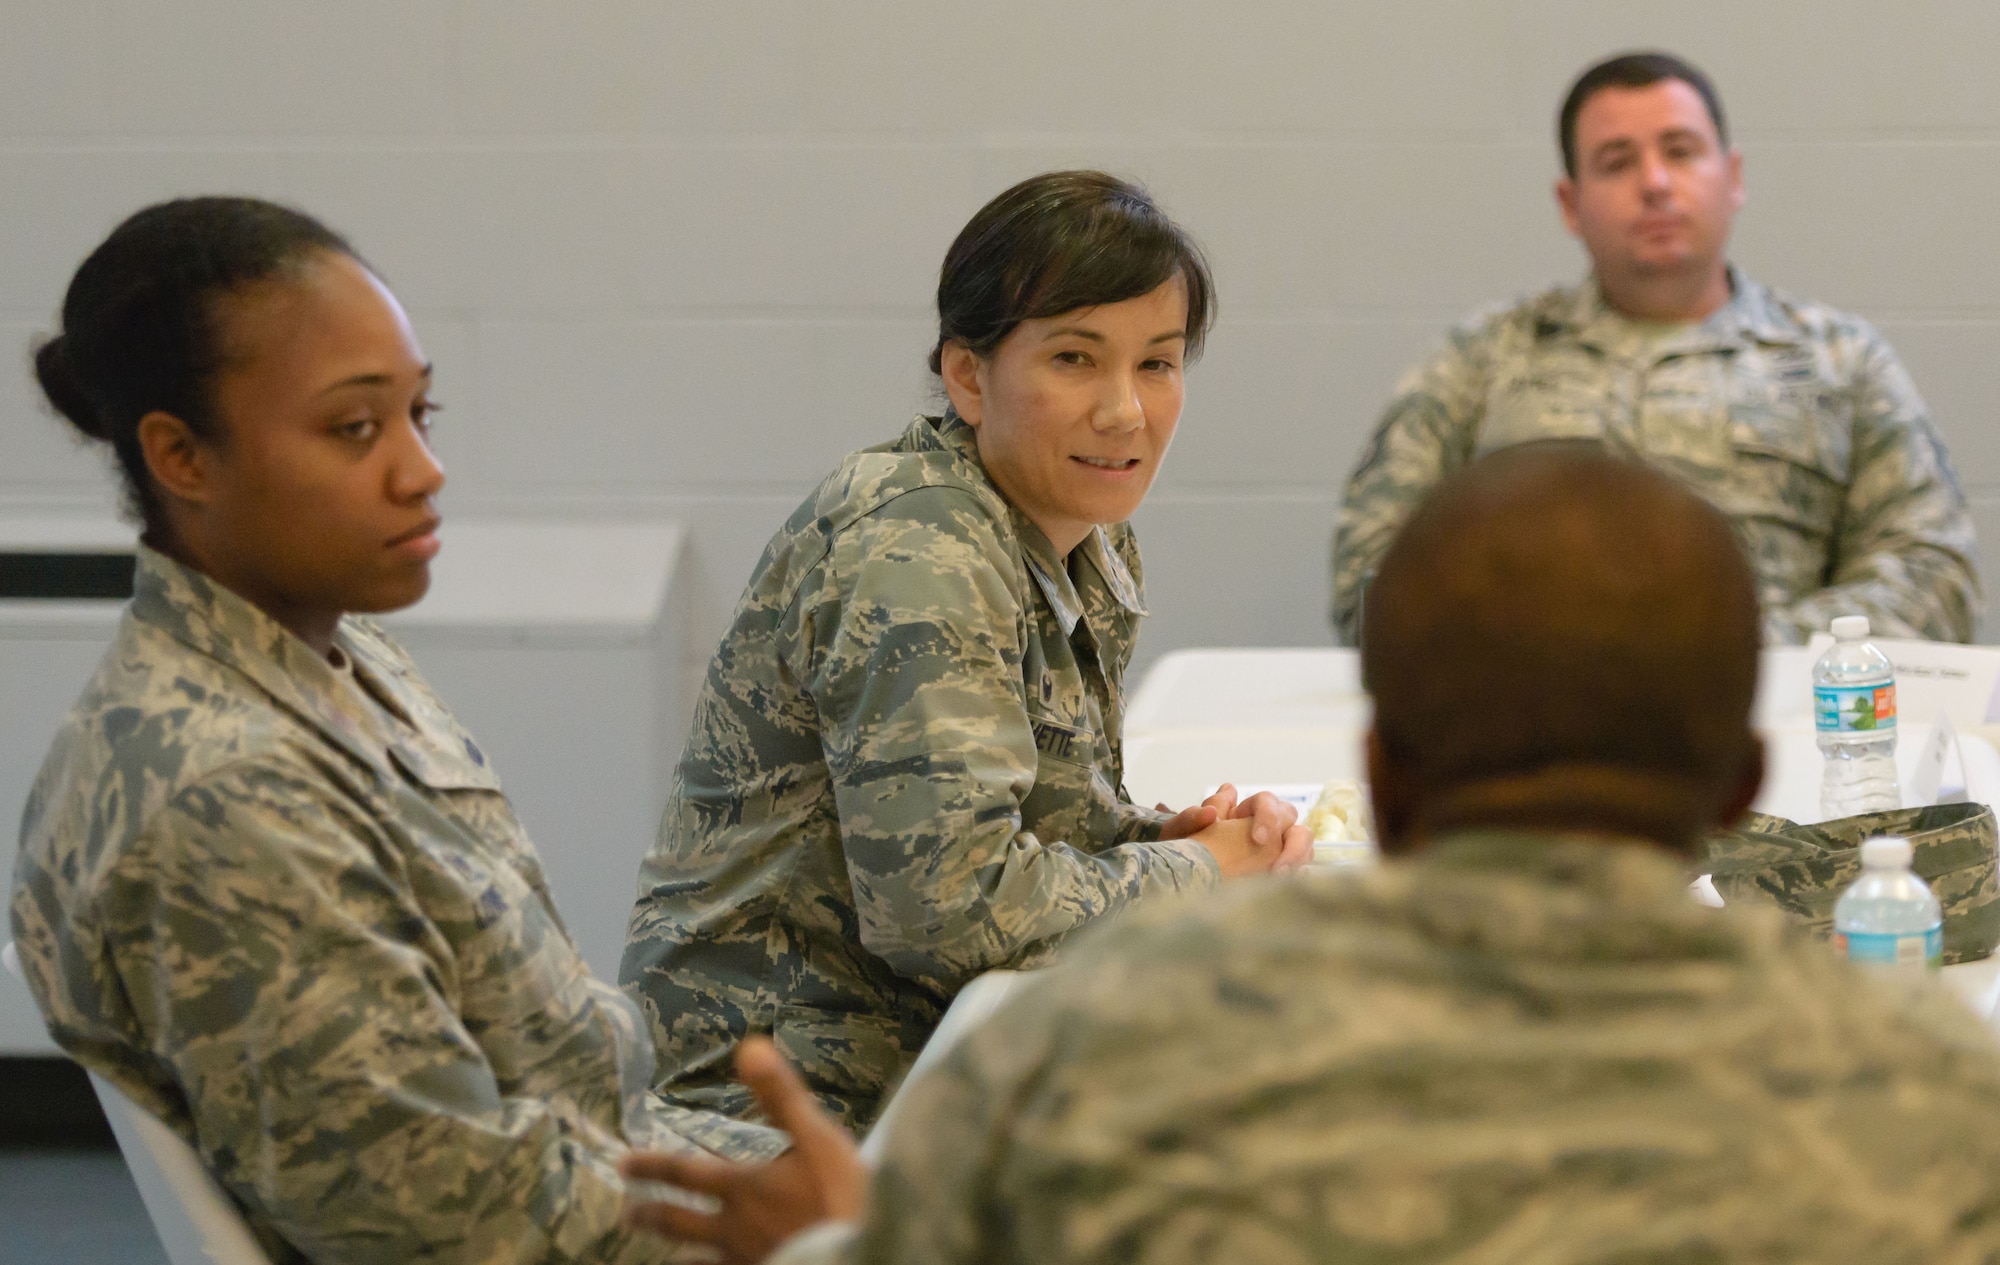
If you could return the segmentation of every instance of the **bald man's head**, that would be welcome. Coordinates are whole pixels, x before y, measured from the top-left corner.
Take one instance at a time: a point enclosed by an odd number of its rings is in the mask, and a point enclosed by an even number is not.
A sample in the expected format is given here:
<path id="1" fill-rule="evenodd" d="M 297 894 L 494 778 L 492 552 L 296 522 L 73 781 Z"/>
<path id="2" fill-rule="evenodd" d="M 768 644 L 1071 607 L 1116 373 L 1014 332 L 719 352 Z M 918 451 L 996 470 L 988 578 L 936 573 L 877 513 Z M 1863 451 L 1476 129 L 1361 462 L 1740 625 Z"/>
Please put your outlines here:
<path id="1" fill-rule="evenodd" d="M 1759 616 L 1753 580 L 1727 521 L 1706 503 L 1660 474 L 1587 443 L 1561 442 L 1505 449 L 1442 481 L 1393 541 L 1365 598 L 1362 673 L 1375 702 L 1375 757 L 1387 770 L 1374 780 L 1386 847 L 1400 846 L 1395 835 L 1466 826 L 1511 824 L 1641 833 L 1677 846 L 1742 811 L 1761 771 L 1761 754 L 1748 726 L 1759 651 Z"/>

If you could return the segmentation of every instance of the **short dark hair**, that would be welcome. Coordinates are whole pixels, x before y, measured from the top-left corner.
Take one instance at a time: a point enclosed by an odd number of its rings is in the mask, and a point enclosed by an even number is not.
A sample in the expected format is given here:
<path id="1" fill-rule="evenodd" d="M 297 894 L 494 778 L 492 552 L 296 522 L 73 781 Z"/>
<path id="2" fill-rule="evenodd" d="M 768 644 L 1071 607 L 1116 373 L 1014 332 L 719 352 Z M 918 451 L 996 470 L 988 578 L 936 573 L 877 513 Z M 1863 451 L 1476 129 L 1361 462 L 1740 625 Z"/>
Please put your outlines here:
<path id="1" fill-rule="evenodd" d="M 139 420 L 152 411 L 171 413 L 206 441 L 221 437 L 212 406 L 212 380 L 224 361 L 217 302 L 232 291 L 283 274 L 321 252 L 355 256 L 345 239 L 303 212 L 250 197 L 183 198 L 148 206 L 125 219 L 79 266 L 63 298 L 60 331 L 34 348 L 34 372 L 50 405 L 87 438 L 111 445 L 122 471 L 128 510 L 150 530 L 161 528 L 160 508 L 137 436 Z"/>
<path id="2" fill-rule="evenodd" d="M 1659 50 L 1619 54 L 1590 67 L 1576 80 L 1565 97 L 1559 113 L 1558 134 L 1566 174 L 1574 180 L 1579 170 L 1575 139 L 1576 121 L 1582 108 L 1589 98 L 1605 88 L 1641 88 L 1670 79 L 1685 82 L 1700 95 L 1715 127 L 1721 146 L 1728 148 L 1727 125 L 1718 94 L 1706 74 L 1683 59 Z"/>
<path id="3" fill-rule="evenodd" d="M 1719 786 L 1741 768 L 1756 680 L 1761 629 L 1755 581 L 1729 520 L 1667 475 L 1593 441 L 1562 439 L 1506 447 L 1441 479 L 1394 537 L 1367 595 L 1361 653 L 1364 684 L 1374 697 L 1374 725 L 1383 747 L 1434 792 L 1556 765 L 1598 764 Z"/>
<path id="4" fill-rule="evenodd" d="M 937 295 L 939 334 L 928 360 L 933 373 L 941 372 L 943 347 L 958 341 L 985 358 L 1023 321 L 1143 296 L 1178 275 L 1187 290 L 1187 356 L 1197 357 L 1214 317 L 1213 283 L 1205 259 L 1193 239 L 1161 211 L 1143 188 L 1096 170 L 1048 172 L 1022 181 L 991 200 L 975 214 L 954 240 L 942 265 Z"/>

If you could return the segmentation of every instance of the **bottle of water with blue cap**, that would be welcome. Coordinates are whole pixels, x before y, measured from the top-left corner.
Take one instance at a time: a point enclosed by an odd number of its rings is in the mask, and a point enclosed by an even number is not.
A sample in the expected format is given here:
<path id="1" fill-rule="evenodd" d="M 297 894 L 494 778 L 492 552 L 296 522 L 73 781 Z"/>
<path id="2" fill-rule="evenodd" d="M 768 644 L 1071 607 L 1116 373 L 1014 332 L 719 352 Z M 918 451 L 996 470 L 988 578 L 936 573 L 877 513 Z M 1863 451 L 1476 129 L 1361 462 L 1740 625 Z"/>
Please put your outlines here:
<path id="1" fill-rule="evenodd" d="M 1942 926 L 1940 901 L 1911 869 L 1913 850 L 1909 839 L 1880 835 L 1865 841 L 1861 850 L 1864 874 L 1839 897 L 1834 910 L 1835 945 L 1852 961 L 1893 974 L 1915 975 L 1942 967 Z"/>
<path id="2" fill-rule="evenodd" d="M 1835 642 L 1813 667 L 1817 743 L 1825 758 L 1820 807 L 1822 820 L 1899 808 L 1901 803 L 1895 759 L 1897 707 L 1893 665 L 1887 657 L 1867 640 L 1870 631 L 1867 616 L 1839 616 L 1830 623 Z"/>

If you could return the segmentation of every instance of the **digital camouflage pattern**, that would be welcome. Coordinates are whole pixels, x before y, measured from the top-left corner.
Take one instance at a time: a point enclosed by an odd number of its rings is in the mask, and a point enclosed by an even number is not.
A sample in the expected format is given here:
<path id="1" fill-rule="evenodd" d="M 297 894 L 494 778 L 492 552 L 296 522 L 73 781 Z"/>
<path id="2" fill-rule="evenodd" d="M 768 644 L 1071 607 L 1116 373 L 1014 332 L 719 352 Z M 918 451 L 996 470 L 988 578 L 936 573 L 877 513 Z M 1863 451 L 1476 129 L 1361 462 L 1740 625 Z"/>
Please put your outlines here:
<path id="1" fill-rule="evenodd" d="M 1943 909 L 1943 961 L 1949 964 L 1986 958 L 2000 941 L 2000 858 L 1996 858 L 1996 821 L 1991 807 L 1962 803 L 1864 814 L 1806 826 L 1765 814 L 1751 814 L 1735 828 L 1711 836 L 1706 845 L 1706 867 L 1724 901 L 1771 901 L 1803 921 L 1816 936 L 1831 937 L 1835 902 L 1861 874 L 1860 843 L 1879 834 L 1907 837 L 1913 846 L 1912 870 L 1932 888 Z"/>
<path id="2" fill-rule="evenodd" d="M 353 671 L 339 672 L 260 611 L 196 572 L 142 549 L 134 598 L 112 647 L 59 734 L 26 806 L 11 915 L 25 973 L 56 1041 L 185 1138 L 238 1203 L 274 1261 L 552 1264 L 675 1260 L 685 1253 L 619 1227 L 624 1186 L 614 1167 L 629 1147 L 694 1149 L 758 1158 L 783 1148 L 773 1132 L 672 1107 L 647 1092 L 653 1062 L 644 1024 L 619 990 L 592 978 L 555 912 L 538 861 L 483 754 L 418 677 L 408 658 L 368 621 L 344 620 L 335 637 Z"/>
<path id="3" fill-rule="evenodd" d="M 1733 300 L 1705 321 L 1671 334 L 1625 319 L 1605 304 L 1595 283 L 1550 291 L 1455 330 L 1443 351 L 1404 380 L 1346 486 L 1334 547 L 1333 619 L 1341 640 L 1354 644 L 1365 586 L 1399 527 L 1442 475 L 1499 448 L 1542 439 L 1596 439 L 1679 478 L 1733 519 L 1757 578 L 1767 641 L 1798 644 L 1842 614 L 1866 614 L 1876 635 L 1969 641 L 1978 601 L 1973 527 L 1952 467 L 1912 381 L 1880 334 L 1856 317 L 1777 294 L 1731 269 Z"/>
<path id="4" fill-rule="evenodd" d="M 916 420 L 896 442 L 851 454 L 796 511 L 765 550 L 710 667 L 655 846 L 644 863 L 620 981 L 640 997 L 662 1054 L 662 1090 L 675 1101 L 745 1116 L 754 1106 L 731 1074 L 731 1050 L 747 1032 L 767 1030 L 831 1111 L 858 1130 L 872 1120 L 964 982 L 986 969 L 1040 963 L 1069 932 L 1142 896 L 1209 886 L 1220 872 L 1201 844 L 1157 841 L 1162 814 L 1130 804 L 1122 786 L 1123 677 L 1143 609 L 1136 544 L 1126 525 L 1095 529 L 1066 559 L 998 493 L 979 464 L 972 428 L 950 414 Z"/>
<path id="5" fill-rule="evenodd" d="M 886 1265 L 1146 1263 L 1531 1262 L 1540 1264 L 1821 1262 L 1921 1265 L 2000 1260 L 2000 1057 L 1992 1037 L 1957 999 L 1928 980 L 1902 994 L 1880 986 L 1764 908 L 1707 910 L 1688 898 L 1680 859 L 1643 844 L 1467 832 L 1371 873 L 1246 884 L 1163 919 L 1140 913 L 1074 949 L 905 1092 L 861 1226 L 793 1240 L 773 1263 L 836 1259 Z"/>

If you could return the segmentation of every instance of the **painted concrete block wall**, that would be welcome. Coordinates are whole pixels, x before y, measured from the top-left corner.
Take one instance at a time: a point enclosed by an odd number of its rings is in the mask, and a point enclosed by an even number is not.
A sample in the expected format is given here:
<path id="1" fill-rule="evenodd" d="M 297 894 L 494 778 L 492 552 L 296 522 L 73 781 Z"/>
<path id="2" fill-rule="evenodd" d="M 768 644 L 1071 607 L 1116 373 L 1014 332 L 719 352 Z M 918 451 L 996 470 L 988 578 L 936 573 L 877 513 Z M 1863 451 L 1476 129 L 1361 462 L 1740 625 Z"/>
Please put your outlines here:
<path id="1" fill-rule="evenodd" d="M 1630 45 L 1670 45 L 1713 71 L 1746 154 L 1751 202 L 1739 223 L 1736 259 L 1771 284 L 1859 309 L 1889 331 L 1933 403 L 1989 542 L 2000 541 L 2000 262 L 1990 208 L 2000 201 L 2000 8 L 1984 3 L 1699 2 L 1408 0 L 1394 5 L 1284 0 L 1243 7 L 1174 0 L 966 5 L 906 0 L 554 4 L 530 0 L 349 0 L 345 3 L 0 1 L 0 509 L 97 509 L 109 501 L 102 470 L 36 408 L 26 356 L 77 260 L 126 211 L 167 195 L 230 189 L 294 200 L 345 230 L 400 291 L 439 370 L 448 512 L 673 517 L 687 524 L 696 645 L 712 639 L 766 535 L 839 453 L 892 435 L 929 397 L 930 294 L 945 245 L 976 206 L 1013 179 L 1053 165 L 1094 164 L 1142 178 L 1208 245 L 1221 283 L 1222 317 L 1166 473 L 1141 518 L 1154 616 L 1140 655 L 1193 644 L 1315 644 L 1326 640 L 1326 552 L 1338 488 L 1397 374 L 1469 310 L 1581 273 L 1553 210 L 1551 117 L 1567 79 L 1595 56 Z"/>

